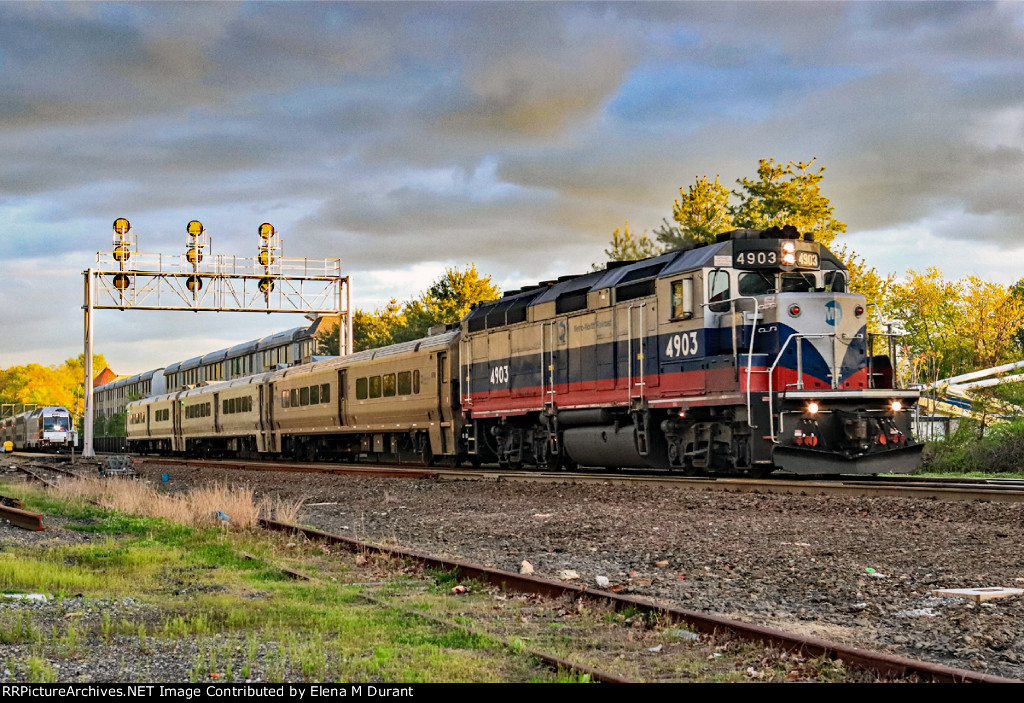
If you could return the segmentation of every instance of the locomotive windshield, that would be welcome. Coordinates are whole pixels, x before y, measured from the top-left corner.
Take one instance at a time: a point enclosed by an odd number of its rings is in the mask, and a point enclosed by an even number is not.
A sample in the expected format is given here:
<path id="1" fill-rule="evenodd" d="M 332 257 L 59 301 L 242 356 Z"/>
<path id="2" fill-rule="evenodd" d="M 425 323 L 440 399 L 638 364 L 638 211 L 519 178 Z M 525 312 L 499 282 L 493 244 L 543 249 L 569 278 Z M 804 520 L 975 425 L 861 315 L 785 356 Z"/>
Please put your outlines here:
<path id="1" fill-rule="evenodd" d="M 48 431 L 59 432 L 67 430 L 67 419 L 58 417 L 47 417 L 43 419 L 43 427 L 44 431 Z"/>
<path id="2" fill-rule="evenodd" d="M 814 291 L 817 285 L 814 274 L 806 273 L 787 273 L 775 274 L 766 271 L 742 272 L 738 278 L 738 289 L 740 295 L 766 295 L 781 292 L 807 292 Z"/>

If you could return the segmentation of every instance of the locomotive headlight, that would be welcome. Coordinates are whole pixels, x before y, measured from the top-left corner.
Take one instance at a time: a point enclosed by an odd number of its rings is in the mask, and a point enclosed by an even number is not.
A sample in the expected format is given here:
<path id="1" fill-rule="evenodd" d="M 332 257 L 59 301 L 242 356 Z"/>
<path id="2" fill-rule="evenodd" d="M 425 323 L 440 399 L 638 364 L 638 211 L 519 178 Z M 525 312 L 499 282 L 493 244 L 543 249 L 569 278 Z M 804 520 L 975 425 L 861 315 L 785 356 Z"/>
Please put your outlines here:
<path id="1" fill-rule="evenodd" d="M 812 401 L 808 404 L 806 408 L 808 413 L 813 415 L 818 413 L 819 409 L 818 403 Z"/>
<path id="2" fill-rule="evenodd" d="M 895 412 L 898 412 L 902 410 L 902 403 L 898 400 L 894 400 L 891 405 L 891 409 Z"/>
<path id="3" fill-rule="evenodd" d="M 795 254 L 795 244 L 791 241 L 787 241 L 783 243 L 782 249 L 785 254 Z"/>
<path id="4" fill-rule="evenodd" d="M 796 261 L 795 254 L 791 253 L 785 253 L 782 258 L 783 264 L 786 265 L 794 265 Z"/>

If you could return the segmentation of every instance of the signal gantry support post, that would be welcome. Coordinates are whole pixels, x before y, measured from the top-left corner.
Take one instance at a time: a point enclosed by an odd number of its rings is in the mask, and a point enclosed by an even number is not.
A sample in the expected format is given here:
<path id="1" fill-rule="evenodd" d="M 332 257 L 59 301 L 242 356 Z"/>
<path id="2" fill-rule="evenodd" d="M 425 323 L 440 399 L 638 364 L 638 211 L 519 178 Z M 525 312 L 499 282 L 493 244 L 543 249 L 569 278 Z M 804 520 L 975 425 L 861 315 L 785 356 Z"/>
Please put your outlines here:
<path id="1" fill-rule="evenodd" d="M 259 226 L 259 254 L 251 258 L 212 254 L 203 225 L 194 219 L 187 225 L 186 254 L 172 256 L 136 251 L 136 240 L 129 221 L 119 217 L 114 223 L 114 251 L 98 252 L 95 267 L 84 270 L 84 378 L 83 457 L 94 457 L 93 439 L 94 407 L 92 366 L 94 313 L 96 309 L 290 313 L 339 316 L 339 355 L 351 354 L 353 341 L 350 277 L 342 275 L 340 258 L 312 259 L 280 256 L 281 240 L 271 224 L 264 223 Z"/>

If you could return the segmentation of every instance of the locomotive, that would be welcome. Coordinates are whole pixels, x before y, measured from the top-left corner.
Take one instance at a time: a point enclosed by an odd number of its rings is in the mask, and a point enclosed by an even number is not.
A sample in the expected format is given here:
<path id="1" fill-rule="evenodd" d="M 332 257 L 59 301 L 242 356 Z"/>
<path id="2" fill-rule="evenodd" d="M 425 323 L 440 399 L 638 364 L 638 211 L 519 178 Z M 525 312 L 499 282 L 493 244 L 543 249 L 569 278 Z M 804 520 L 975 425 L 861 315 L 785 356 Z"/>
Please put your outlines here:
<path id="1" fill-rule="evenodd" d="M 912 471 L 918 464 L 923 445 L 912 437 L 910 414 L 919 392 L 896 387 L 891 358 L 873 353 L 875 335 L 868 332 L 866 298 L 848 291 L 848 273 L 838 258 L 811 238 L 790 226 L 759 230 L 736 230 L 718 235 L 716 243 L 676 250 L 637 262 L 614 262 L 604 269 L 506 292 L 499 300 L 478 303 L 462 321 L 426 338 L 214 385 L 177 391 L 129 405 L 128 444 L 137 450 L 214 454 L 282 454 L 296 457 L 496 463 L 508 468 L 633 467 L 697 474 L 762 475 L 776 469 L 799 474 L 865 474 Z"/>
<path id="2" fill-rule="evenodd" d="M 77 444 L 78 435 L 69 412 L 65 407 L 55 406 L 43 406 L 0 421 L 0 445 L 10 441 L 16 450 L 69 451 Z"/>

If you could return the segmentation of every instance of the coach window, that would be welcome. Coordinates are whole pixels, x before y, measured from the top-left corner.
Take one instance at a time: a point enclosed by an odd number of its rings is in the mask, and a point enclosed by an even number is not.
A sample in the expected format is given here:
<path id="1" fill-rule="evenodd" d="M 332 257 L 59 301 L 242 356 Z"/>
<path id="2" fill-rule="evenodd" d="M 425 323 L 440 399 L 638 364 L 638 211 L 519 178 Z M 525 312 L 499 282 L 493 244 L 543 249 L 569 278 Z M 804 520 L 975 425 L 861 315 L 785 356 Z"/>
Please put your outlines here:
<path id="1" fill-rule="evenodd" d="M 693 278 L 685 278 L 671 283 L 671 306 L 673 319 L 683 319 L 693 317 Z"/>
<path id="2" fill-rule="evenodd" d="M 228 405 L 229 407 L 229 401 L 226 399 L 222 401 L 222 413 L 225 414 L 229 414 Z"/>
<path id="3" fill-rule="evenodd" d="M 398 395 L 410 395 L 412 391 L 412 373 L 407 371 L 398 373 L 397 378 L 397 389 Z"/>
<path id="4" fill-rule="evenodd" d="M 721 270 L 715 270 L 711 272 L 709 280 L 709 309 L 713 312 L 725 312 L 729 310 L 729 303 L 723 301 L 728 301 L 731 296 L 730 292 L 729 275 L 727 271 Z"/>
<path id="5" fill-rule="evenodd" d="M 290 389 L 290 403 L 291 407 L 298 407 L 300 403 L 299 402 L 299 393 L 297 389 Z"/>
<path id="6" fill-rule="evenodd" d="M 369 378 L 369 398 L 381 398 L 382 386 L 381 376 L 375 376 Z"/>
<path id="7" fill-rule="evenodd" d="M 365 399 L 368 397 L 368 393 L 367 378 L 363 377 L 364 378 L 357 378 L 356 383 L 356 398 L 359 400 Z"/>
<path id="8" fill-rule="evenodd" d="M 308 406 L 310 401 L 309 394 L 309 387 L 304 387 L 299 390 L 299 406 Z"/>
<path id="9" fill-rule="evenodd" d="M 419 370 L 413 370 L 413 394 L 420 394 L 420 374 Z"/>
<path id="10" fill-rule="evenodd" d="M 386 374 L 382 376 L 383 396 L 386 397 L 392 397 L 396 395 L 396 379 L 395 374 Z"/>
<path id="11" fill-rule="evenodd" d="M 319 385 L 314 385 L 309 388 L 310 404 L 315 405 L 320 403 L 319 390 Z"/>
<path id="12" fill-rule="evenodd" d="M 290 392 L 287 390 L 283 390 L 281 396 L 281 404 L 282 408 L 289 408 L 291 404 L 290 403 Z"/>
<path id="13" fill-rule="evenodd" d="M 330 403 L 330 384 L 320 384 L 320 397 L 321 403 Z"/>

